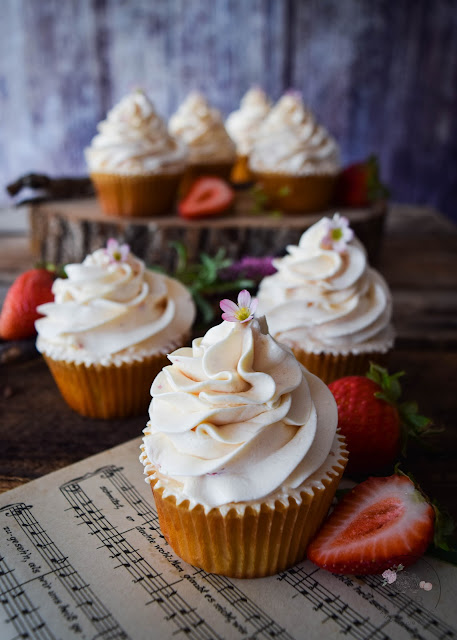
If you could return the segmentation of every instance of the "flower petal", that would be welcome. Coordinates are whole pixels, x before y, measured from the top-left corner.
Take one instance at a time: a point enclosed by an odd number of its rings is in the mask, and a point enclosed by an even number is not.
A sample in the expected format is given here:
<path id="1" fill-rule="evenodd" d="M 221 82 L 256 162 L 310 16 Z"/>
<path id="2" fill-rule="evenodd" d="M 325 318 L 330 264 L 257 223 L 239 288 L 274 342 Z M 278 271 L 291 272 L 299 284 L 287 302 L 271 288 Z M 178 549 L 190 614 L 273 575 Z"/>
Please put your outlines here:
<path id="1" fill-rule="evenodd" d="M 224 299 L 220 301 L 220 307 L 222 311 L 227 312 L 231 312 L 236 313 L 239 309 L 238 305 L 234 302 L 228 299 Z"/>
<path id="2" fill-rule="evenodd" d="M 241 291 L 240 292 L 238 296 L 238 306 L 241 308 L 249 308 L 251 303 L 251 296 L 249 292 L 245 289 Z"/>

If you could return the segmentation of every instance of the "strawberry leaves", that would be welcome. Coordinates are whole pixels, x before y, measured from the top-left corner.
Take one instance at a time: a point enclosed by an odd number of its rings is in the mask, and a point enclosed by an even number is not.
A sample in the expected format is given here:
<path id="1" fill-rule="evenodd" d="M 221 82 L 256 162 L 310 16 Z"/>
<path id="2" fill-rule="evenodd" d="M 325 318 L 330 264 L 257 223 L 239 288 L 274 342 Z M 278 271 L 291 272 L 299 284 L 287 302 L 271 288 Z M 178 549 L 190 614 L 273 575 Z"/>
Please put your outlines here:
<path id="1" fill-rule="evenodd" d="M 405 375 L 404 370 L 390 375 L 386 369 L 378 365 L 371 363 L 366 377 L 376 383 L 380 387 L 380 391 L 375 393 L 375 397 L 383 400 L 396 408 L 400 416 L 401 438 L 401 453 L 405 457 L 407 447 L 408 439 L 412 438 L 423 445 L 422 437 L 442 432 L 443 428 L 434 426 L 431 419 L 419 414 L 418 405 L 415 401 L 399 402 L 402 394 L 402 389 L 399 381 L 401 377 Z"/>

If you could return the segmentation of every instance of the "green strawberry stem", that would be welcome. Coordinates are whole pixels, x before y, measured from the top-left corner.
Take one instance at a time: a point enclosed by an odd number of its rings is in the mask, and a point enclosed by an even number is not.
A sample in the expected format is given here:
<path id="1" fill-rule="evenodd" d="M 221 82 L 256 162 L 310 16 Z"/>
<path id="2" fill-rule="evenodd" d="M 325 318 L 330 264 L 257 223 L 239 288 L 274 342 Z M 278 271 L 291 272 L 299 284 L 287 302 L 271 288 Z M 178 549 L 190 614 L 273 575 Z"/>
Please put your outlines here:
<path id="1" fill-rule="evenodd" d="M 442 432 L 444 428 L 434 426 L 430 419 L 419 414 L 418 410 L 418 406 L 416 402 L 400 402 L 402 391 L 399 379 L 406 373 L 402 371 L 391 375 L 387 371 L 384 367 L 370 362 L 370 369 L 366 376 L 380 387 L 381 391 L 374 393 L 376 397 L 383 400 L 397 409 L 400 418 L 401 438 L 401 451 L 403 458 L 406 454 L 408 438 L 412 438 L 423 445 L 422 437 Z"/>
<path id="2" fill-rule="evenodd" d="M 366 161 L 367 173 L 367 191 L 370 202 L 373 202 L 379 199 L 386 199 L 390 196 L 390 192 L 386 185 L 383 184 L 380 178 L 379 162 L 375 155 L 371 155 Z"/>

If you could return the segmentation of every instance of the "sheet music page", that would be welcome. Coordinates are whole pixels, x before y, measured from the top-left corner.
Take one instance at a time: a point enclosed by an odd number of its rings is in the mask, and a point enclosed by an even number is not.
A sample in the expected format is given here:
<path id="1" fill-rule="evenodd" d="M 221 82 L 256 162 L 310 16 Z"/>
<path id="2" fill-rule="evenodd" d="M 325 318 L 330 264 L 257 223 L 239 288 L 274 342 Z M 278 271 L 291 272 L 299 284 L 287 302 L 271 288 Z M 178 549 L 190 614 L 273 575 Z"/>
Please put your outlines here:
<path id="1" fill-rule="evenodd" d="M 256 638 L 289 640 L 322 638 L 393 639 L 447 639 L 457 637 L 457 568 L 427 556 L 405 571 L 399 572 L 395 583 L 384 585 L 382 576 L 355 577 L 331 575 L 306 561 L 276 576 L 253 580 L 238 580 L 206 573 L 187 564 L 176 556 L 161 534 L 150 485 L 145 483 L 139 456 L 140 438 L 37 480 L 0 496 L 0 640 L 39 639 L 167 640 L 182 637 L 198 640 Z M 428 581 L 433 587 L 427 591 L 419 586 Z"/>

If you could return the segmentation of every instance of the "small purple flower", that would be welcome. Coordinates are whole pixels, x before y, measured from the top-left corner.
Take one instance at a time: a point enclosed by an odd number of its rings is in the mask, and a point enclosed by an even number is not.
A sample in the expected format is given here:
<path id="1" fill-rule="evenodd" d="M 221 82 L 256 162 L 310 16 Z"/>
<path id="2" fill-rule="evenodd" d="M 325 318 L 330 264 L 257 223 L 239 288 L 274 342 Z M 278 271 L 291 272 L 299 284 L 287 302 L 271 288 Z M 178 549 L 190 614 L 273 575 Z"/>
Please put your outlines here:
<path id="1" fill-rule="evenodd" d="M 269 256 L 263 257 L 245 256 L 240 260 L 232 264 L 220 272 L 220 278 L 225 281 L 234 280 L 241 277 L 255 280 L 259 280 L 276 272 L 276 270 L 273 264 L 274 256 Z"/>
<path id="2" fill-rule="evenodd" d="M 341 217 L 339 213 L 335 213 L 332 220 L 325 218 L 323 222 L 325 233 L 321 241 L 322 248 L 336 251 L 342 253 L 346 250 L 347 244 L 354 238 L 354 232 L 349 226 L 349 222 L 347 218 Z"/>
<path id="3" fill-rule="evenodd" d="M 110 258 L 110 262 L 125 262 L 128 257 L 130 252 L 130 248 L 128 244 L 124 244 L 120 245 L 118 241 L 114 238 L 110 238 L 107 242 L 107 247 L 105 251 Z"/>
<path id="4" fill-rule="evenodd" d="M 238 295 L 237 304 L 230 300 L 225 299 L 220 302 L 220 307 L 223 312 L 222 319 L 229 322 L 237 322 L 244 323 L 252 319 L 258 304 L 256 298 L 252 298 L 249 292 L 244 289 Z"/>

